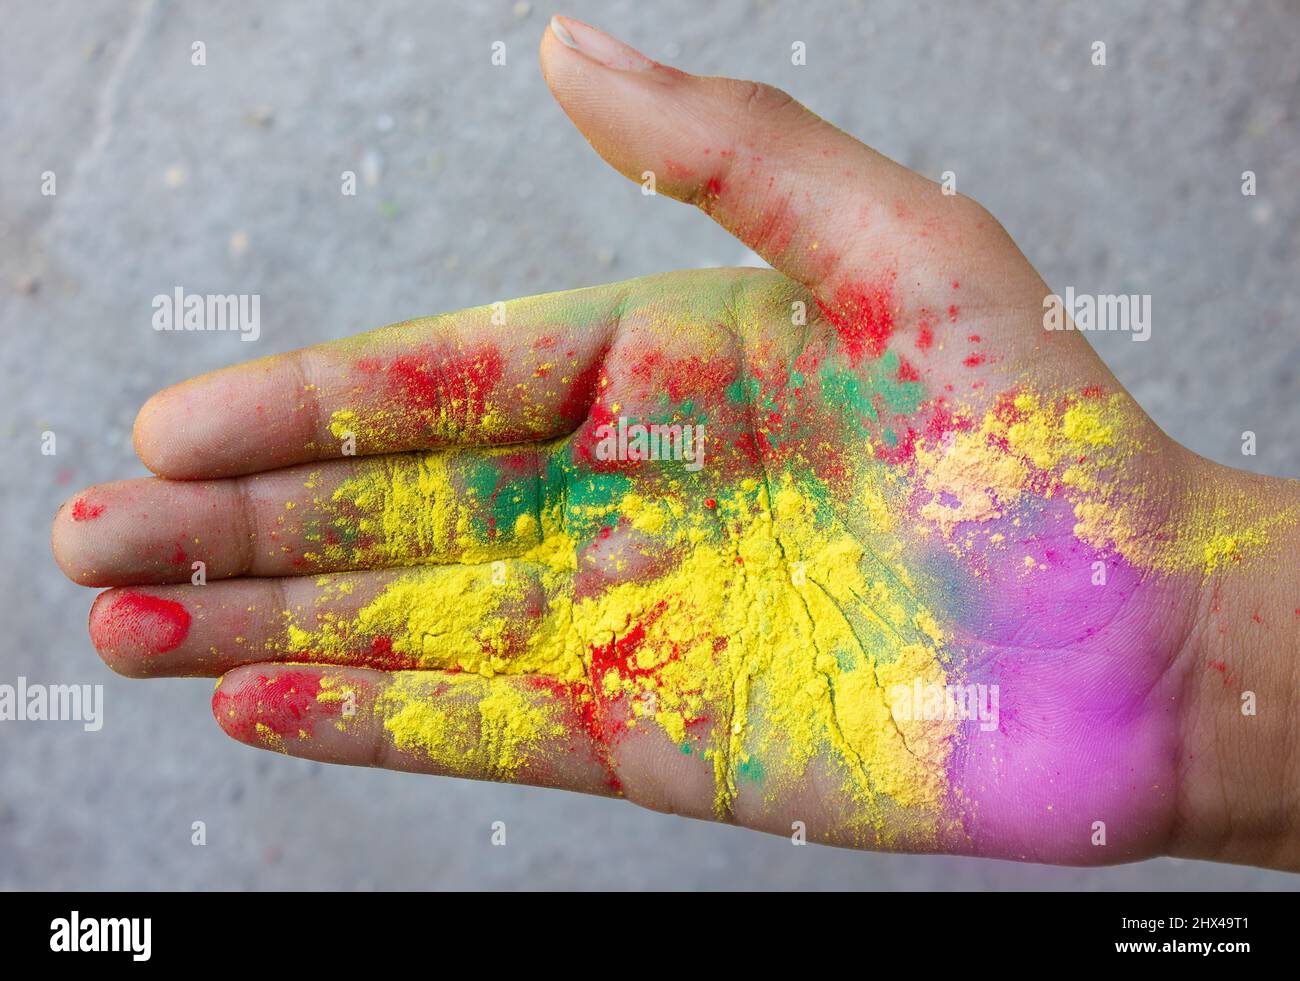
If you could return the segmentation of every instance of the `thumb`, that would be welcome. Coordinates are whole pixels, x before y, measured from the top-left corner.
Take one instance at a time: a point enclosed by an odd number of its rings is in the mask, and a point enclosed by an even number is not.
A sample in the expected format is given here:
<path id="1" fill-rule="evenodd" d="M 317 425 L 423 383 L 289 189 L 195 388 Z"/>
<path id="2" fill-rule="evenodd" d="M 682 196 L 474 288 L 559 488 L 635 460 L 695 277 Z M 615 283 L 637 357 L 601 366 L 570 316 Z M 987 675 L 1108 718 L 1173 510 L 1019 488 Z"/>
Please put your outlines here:
<path id="1" fill-rule="evenodd" d="M 833 295 L 838 282 L 870 258 L 895 217 L 895 201 L 934 191 L 934 185 L 843 133 L 782 92 L 764 84 L 724 78 L 694 76 L 660 64 L 597 29 L 570 18 L 554 17 L 541 43 L 541 68 L 556 100 L 598 153 L 625 176 L 642 183 L 651 171 L 657 191 L 698 206 L 780 271 L 810 288 L 819 298 Z"/>

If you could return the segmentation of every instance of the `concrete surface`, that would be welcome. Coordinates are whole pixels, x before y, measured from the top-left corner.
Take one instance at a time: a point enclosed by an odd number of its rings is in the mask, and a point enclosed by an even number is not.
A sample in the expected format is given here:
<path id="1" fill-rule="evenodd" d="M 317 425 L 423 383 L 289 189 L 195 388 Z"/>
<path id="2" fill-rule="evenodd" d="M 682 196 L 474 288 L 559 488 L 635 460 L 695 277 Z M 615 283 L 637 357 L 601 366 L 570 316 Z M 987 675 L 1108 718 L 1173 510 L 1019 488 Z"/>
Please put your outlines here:
<path id="1" fill-rule="evenodd" d="M 0 321 L 4 387 L 0 679 L 105 684 L 107 724 L 93 735 L 72 724 L 0 723 L 0 888 L 738 887 L 957 888 L 1295 888 L 1295 877 L 1193 862 L 1162 861 L 1098 871 L 834 851 L 643 812 L 615 801 L 311 764 L 258 753 L 227 740 L 210 720 L 206 681 L 132 683 L 112 677 L 92 652 L 83 625 L 91 595 L 62 580 L 48 553 L 48 521 L 61 500 L 83 484 L 142 473 L 128 441 L 134 410 L 157 387 L 204 370 L 425 313 L 676 268 L 741 262 L 746 252 L 698 214 L 664 199 L 647 199 L 598 160 L 552 102 L 537 69 L 536 46 L 550 9 L 524 3 L 104 3 L 7 2 L 0 44 Z M 783 3 L 679 0 L 657 4 L 574 2 L 566 11 L 609 28 L 656 57 L 701 72 L 757 77 L 779 85 L 883 152 L 933 176 L 954 169 L 961 188 L 995 211 L 1054 287 L 1154 294 L 1155 336 L 1144 345 L 1115 334 L 1098 342 L 1105 360 L 1166 431 L 1208 457 L 1273 474 L 1300 475 L 1300 84 L 1300 12 L 1293 3 Z M 150 298 L 179 284 L 192 291 L 261 293 L 263 330 L 256 345 L 227 334 L 158 334 L 150 328 Z M 352 199 L 337 191 L 343 169 L 374 178 Z M 489 824 L 507 821 L 509 846 L 489 847 Z M 1088 64 L 1093 40 L 1108 42 L 1108 67 Z M 1257 432 L 1258 456 L 1240 456 L 1240 433 Z M 793 40 L 807 42 L 808 65 L 789 64 Z M 208 846 L 190 846 L 194 820 L 207 822 Z M 1258 173 L 1258 196 L 1239 193 L 1245 169 Z M 507 42 L 507 66 L 489 64 L 494 40 Z M 207 67 L 189 64 L 193 41 L 207 44 Z M 40 195 L 41 173 L 56 172 L 57 195 Z M 45 430 L 57 433 L 57 456 L 39 454 Z"/>

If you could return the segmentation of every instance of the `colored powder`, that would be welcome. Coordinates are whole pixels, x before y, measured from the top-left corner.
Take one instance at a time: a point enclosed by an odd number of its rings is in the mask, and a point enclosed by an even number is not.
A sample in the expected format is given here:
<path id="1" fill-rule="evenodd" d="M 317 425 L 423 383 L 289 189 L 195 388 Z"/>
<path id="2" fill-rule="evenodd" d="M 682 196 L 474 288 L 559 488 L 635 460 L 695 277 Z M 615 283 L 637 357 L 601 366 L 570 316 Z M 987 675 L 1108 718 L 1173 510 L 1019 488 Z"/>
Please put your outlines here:
<path id="1" fill-rule="evenodd" d="M 851 366 L 857 367 L 864 357 L 877 358 L 883 354 L 895 329 L 896 301 L 889 286 L 866 287 L 850 283 L 839 287 L 828 301 L 818 300 L 818 305 L 823 315 L 835 328 L 842 346 Z"/>
<path id="2" fill-rule="evenodd" d="M 1125 395 L 1094 392 L 1082 398 L 1050 398 L 1027 388 L 1004 394 L 984 416 L 978 429 L 922 440 L 915 449 L 914 477 L 918 515 L 959 547 L 965 528 L 1010 517 L 1028 503 L 1038 507 L 1060 495 L 1074 508 L 1076 538 L 1105 554 L 1116 553 L 1138 568 L 1166 574 L 1210 574 L 1223 565 L 1267 544 L 1272 529 L 1296 520 L 1295 515 L 1256 516 L 1244 498 L 1225 502 L 1192 501 L 1177 514 L 1158 481 L 1134 480 L 1133 473 L 1160 471 L 1164 466 L 1139 434 L 1148 430 L 1139 408 Z"/>
<path id="3" fill-rule="evenodd" d="M 1026 465 L 1017 456 L 999 451 L 988 439 L 985 432 L 956 433 L 936 446 L 916 449 L 918 484 L 930 497 L 920 508 L 921 516 L 939 527 L 949 539 L 962 522 L 982 522 L 1001 517 L 1019 498 L 1027 476 Z"/>
<path id="4" fill-rule="evenodd" d="M 503 449 L 482 454 L 427 453 L 368 458 L 355 464 L 354 475 L 337 487 L 328 500 L 315 499 L 314 513 L 325 518 L 319 527 L 309 528 L 306 536 L 312 548 L 303 554 L 308 561 L 331 565 L 380 566 L 408 563 L 414 560 L 485 562 L 517 550 L 519 541 L 536 542 L 539 484 L 529 456 Z"/>
<path id="5" fill-rule="evenodd" d="M 1050 496 L 1057 486 L 1071 503 L 1077 520 L 1075 536 L 1104 553 L 1113 551 L 1138 568 L 1165 574 L 1212 574 L 1221 564 L 1267 545 L 1272 531 L 1296 520 L 1295 514 L 1257 515 L 1243 494 L 1230 501 L 1209 501 L 1197 496 L 1176 512 L 1174 502 L 1163 498 L 1161 482 L 1134 478 L 1134 473 L 1158 473 L 1167 466 L 1139 434 L 1147 431 L 1145 419 L 1133 400 L 1122 394 L 1053 400 L 1030 390 L 1015 395 L 1010 412 L 994 410 L 985 417 L 983 431 L 994 443 L 1001 443 L 1037 471 L 1028 482 Z"/>
<path id="6" fill-rule="evenodd" d="M 76 522 L 93 520 L 105 512 L 105 504 L 91 504 L 83 498 L 78 498 L 74 503 L 71 510 L 71 518 Z"/>
<path id="7" fill-rule="evenodd" d="M 486 684 L 483 679 L 465 675 L 431 676 L 425 672 L 397 672 L 381 696 L 379 708 L 387 731 L 398 749 L 422 753 L 454 774 L 501 780 L 519 778 L 547 741 L 562 737 L 566 731 L 553 707 L 546 706 L 544 695 L 535 699 L 516 686 Z"/>
<path id="8" fill-rule="evenodd" d="M 113 594 L 106 609 L 97 610 L 91 624 L 92 640 L 100 651 L 114 651 L 126 646 L 137 648 L 147 654 L 165 653 L 178 647 L 188 636 L 192 616 L 181 603 L 133 591 L 126 591 Z"/>
<path id="9" fill-rule="evenodd" d="M 807 779 L 811 768 L 829 766 L 857 806 L 854 819 L 877 836 L 890 834 L 886 810 L 903 806 L 916 812 L 915 826 L 937 832 L 952 731 L 944 721 L 895 723 L 885 693 L 897 679 L 944 678 L 941 631 L 900 559 L 901 545 L 879 542 L 870 552 L 788 472 L 770 493 L 765 481 L 745 480 L 709 508 L 688 513 L 678 504 L 628 491 L 612 500 L 610 517 L 644 533 L 681 559 L 660 575 L 615 582 L 597 599 L 574 597 L 575 544 L 565 524 L 575 505 L 561 495 L 541 509 L 541 542 L 518 553 L 505 580 L 496 582 L 491 564 L 438 567 L 405 573 L 351 618 L 328 615 L 288 627 L 293 648 L 346 662 L 378 636 L 391 638 L 392 650 L 454 687 L 436 690 L 417 671 L 386 695 L 389 731 L 399 747 L 425 750 L 436 762 L 463 758 L 466 772 L 512 774 L 529 765 L 538 746 L 555 734 L 558 697 L 540 689 L 529 698 L 490 684 L 498 676 L 541 676 L 565 684 L 588 684 L 598 731 L 614 742 L 639 724 L 651 724 L 713 768 L 717 812 L 730 810 L 745 775 L 761 760 L 763 793 L 773 794 Z M 422 480 L 425 468 L 387 470 L 393 481 L 411 483 L 367 502 L 383 511 L 385 501 L 445 493 L 443 482 Z M 856 516 L 861 521 L 880 521 L 873 534 L 887 537 L 894 521 L 882 502 Z M 444 702 L 465 690 L 475 696 L 447 708 Z"/>
<path id="10" fill-rule="evenodd" d="M 527 418 L 527 432 L 552 431 L 557 415 L 577 432 L 527 449 L 422 453 L 354 462 L 352 477 L 313 504 L 323 518 L 309 530 L 310 560 L 335 568 L 407 566 L 364 602 L 334 605 L 352 586 L 347 577 L 320 579 L 322 610 L 287 614 L 285 642 L 315 660 L 399 669 L 376 705 L 393 745 L 451 773 L 517 779 L 538 775 L 558 748 L 581 739 L 600 755 L 633 734 L 660 737 L 684 765 L 710 768 L 716 814 L 726 817 L 755 795 L 779 803 L 828 778 L 848 803 L 845 820 L 864 842 L 887 846 L 905 830 L 910 848 L 964 834 L 956 771 L 973 750 L 956 720 L 897 717 L 888 696 L 896 687 L 961 685 L 976 668 L 962 598 L 998 587 L 1031 593 L 1043 576 L 1075 574 L 1051 554 L 1063 538 L 1072 557 L 1106 556 L 1113 574 L 1205 576 L 1251 557 L 1292 514 L 1257 515 L 1242 496 L 1183 501 L 1160 476 L 1170 469 L 1149 423 L 1132 401 L 1094 385 L 1064 394 L 1018 386 L 974 404 L 953 404 L 926 391 L 935 323 L 923 310 L 912 364 L 891 345 L 901 310 L 888 277 L 874 287 L 846 286 L 820 305 L 825 321 L 788 351 L 752 336 L 712 357 L 651 353 L 581 371 L 563 365 L 553 343 L 533 374 L 556 397 L 547 417 L 527 416 L 486 359 L 465 354 L 444 380 L 425 361 L 374 366 L 393 386 L 396 408 L 336 412 L 333 431 L 367 425 L 380 445 L 413 416 L 434 435 L 499 443 L 513 431 L 503 418 Z M 708 479 L 670 467 L 595 458 L 591 433 L 622 415 L 653 423 L 704 422 L 730 435 L 709 460 Z M 1017 595 L 1009 611 L 985 603 L 979 628 L 997 639 L 1033 637 L 1040 607 L 1049 646 L 1056 617 L 1085 617 L 1061 601 Z M 721 301 L 712 294 L 687 301 L 670 315 L 695 324 Z M 743 322 L 745 300 L 731 290 L 724 299 Z M 1009 642 L 997 666 L 1028 656 Z M 323 704 L 339 697 L 326 685 L 314 697 Z M 791 294 L 772 292 L 783 312 Z"/>
<path id="11" fill-rule="evenodd" d="M 332 697 L 328 682 L 312 670 L 289 670 L 259 675 L 232 692 L 220 687 L 213 697 L 213 713 L 231 735 L 242 741 L 280 749 L 286 739 L 307 739 L 312 735 L 317 717 L 337 715 L 341 712 L 341 701 Z"/>

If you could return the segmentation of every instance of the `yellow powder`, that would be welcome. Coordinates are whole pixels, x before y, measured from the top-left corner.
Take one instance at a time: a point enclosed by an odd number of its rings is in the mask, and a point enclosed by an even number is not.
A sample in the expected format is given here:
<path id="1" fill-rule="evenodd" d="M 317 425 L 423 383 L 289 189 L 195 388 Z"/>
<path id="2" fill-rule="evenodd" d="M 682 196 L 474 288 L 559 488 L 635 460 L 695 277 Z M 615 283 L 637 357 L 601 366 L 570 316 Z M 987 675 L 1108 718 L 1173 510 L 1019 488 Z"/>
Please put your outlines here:
<path id="1" fill-rule="evenodd" d="M 1168 477 L 1169 464 L 1143 436 L 1151 426 L 1134 402 L 1123 394 L 1076 400 L 1056 400 L 1025 390 L 1013 400 L 1020 417 L 1008 425 L 993 411 L 986 413 L 980 432 L 984 444 L 1004 442 L 1018 461 L 1060 481 L 1076 517 L 1075 536 L 1104 553 L 1114 551 L 1137 568 L 1165 574 L 1210 575 L 1227 561 L 1234 561 L 1267 545 L 1271 530 L 1297 521 L 1296 514 L 1258 515 L 1243 493 L 1227 501 L 1208 501 L 1192 494 L 1188 500 L 1174 492 Z M 967 462 L 950 466 L 942 460 L 928 463 L 958 488 L 953 495 L 973 502 L 967 513 L 995 517 L 994 509 L 983 506 L 977 488 L 987 486 L 999 502 L 1006 503 L 1011 488 L 995 480 L 999 474 L 1010 479 L 1010 473 Z M 974 489 L 946 476 L 954 472 L 975 474 Z M 962 445 L 962 456 L 978 459 L 990 451 Z M 925 477 L 939 487 L 943 480 Z"/>
<path id="2" fill-rule="evenodd" d="M 472 676 L 456 675 L 448 676 L 408 671 L 395 673 L 380 698 L 380 714 L 396 748 L 421 752 L 452 773 L 490 779 L 517 779 L 521 769 L 525 769 L 549 740 L 564 736 L 565 729 L 553 712 L 513 684 L 492 685 Z"/>
<path id="3" fill-rule="evenodd" d="M 418 562 L 482 562 L 518 553 L 520 544 L 535 545 L 539 534 L 536 519 L 524 512 L 505 533 L 492 540 L 473 533 L 472 523 L 476 515 L 482 515 L 488 504 L 457 483 L 457 469 L 463 456 L 449 451 L 364 458 L 355 462 L 353 475 L 341 484 L 328 499 L 315 498 L 315 510 L 347 528 L 350 538 L 331 541 L 323 534 L 313 550 L 304 553 L 308 560 L 338 565 L 389 566 Z M 509 451 L 488 451 L 490 455 Z"/>
<path id="4" fill-rule="evenodd" d="M 986 431 L 954 434 L 936 448 L 918 448 L 916 455 L 921 484 L 931 497 L 921 508 L 922 517 L 938 525 L 947 537 L 951 537 L 956 525 L 962 522 L 981 522 L 999 517 L 1020 498 L 1027 473 L 1026 466 L 1020 459 L 999 450 L 989 442 Z M 956 500 L 956 507 L 950 506 L 947 500 Z"/>
<path id="5" fill-rule="evenodd" d="M 440 763 L 462 754 L 466 773 L 515 774 L 554 732 L 556 712 L 545 710 L 546 692 L 526 699 L 505 676 L 536 675 L 565 682 L 599 683 L 594 695 L 628 727 L 648 724 L 713 768 L 717 812 L 726 813 L 742 792 L 777 796 L 807 779 L 809 767 L 832 767 L 854 807 L 846 818 L 886 841 L 897 825 L 884 819 L 886 809 L 909 808 L 912 831 L 938 833 L 952 733 L 943 722 L 893 722 L 886 697 L 888 686 L 917 677 L 944 683 L 943 634 L 902 561 L 903 545 L 883 528 L 871 528 L 870 552 L 787 473 L 769 497 L 767 482 L 745 480 L 710 510 L 687 514 L 682 505 L 629 493 L 610 503 L 609 511 L 681 558 L 656 578 L 615 582 L 596 598 L 572 596 L 577 546 L 568 536 L 562 504 L 542 509 L 538 543 L 516 554 L 503 578 L 494 563 L 426 568 L 404 572 L 353 617 L 326 617 L 289 625 L 290 644 L 343 662 L 381 636 L 423 668 L 461 672 L 453 675 L 401 672 L 382 709 L 395 745 L 427 752 Z M 347 489 L 364 523 L 395 520 L 389 509 L 409 513 L 432 548 L 466 547 L 444 533 L 455 513 L 446 475 L 435 461 L 414 462 L 384 471 L 389 487 L 356 484 Z M 854 513 L 853 520 L 894 525 L 879 489 L 872 490 L 882 507 Z M 452 689 L 431 688 L 427 677 L 455 681 Z M 525 614 L 525 599 L 540 611 L 540 622 Z M 436 518 L 418 516 L 421 499 Z"/>

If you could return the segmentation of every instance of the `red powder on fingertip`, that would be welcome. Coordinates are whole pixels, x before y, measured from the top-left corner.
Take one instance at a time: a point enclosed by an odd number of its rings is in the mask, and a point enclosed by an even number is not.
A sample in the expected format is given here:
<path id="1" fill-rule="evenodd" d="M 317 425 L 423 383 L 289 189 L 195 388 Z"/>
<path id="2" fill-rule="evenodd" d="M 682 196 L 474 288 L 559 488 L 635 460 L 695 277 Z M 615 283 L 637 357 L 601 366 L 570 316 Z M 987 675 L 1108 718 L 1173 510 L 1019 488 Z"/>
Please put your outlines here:
<path id="1" fill-rule="evenodd" d="M 78 498 L 72 506 L 71 515 L 73 521 L 81 521 L 92 520 L 100 516 L 105 510 L 104 504 L 90 504 L 83 498 Z"/>
<path id="2" fill-rule="evenodd" d="M 706 508 L 711 510 L 716 508 L 716 500 L 713 498 L 705 498 L 704 505 Z M 1296 614 L 1300 615 L 1300 610 L 1298 610 Z"/>
<path id="3" fill-rule="evenodd" d="M 232 693 L 221 687 L 214 693 L 212 707 L 214 716 L 228 734 L 243 742 L 255 744 L 263 743 L 267 732 L 281 738 L 296 738 L 305 733 L 310 736 L 317 718 L 340 715 L 343 702 L 334 700 L 320 702 L 321 680 L 319 674 L 308 670 L 292 670 L 269 675 L 263 674 L 243 684 Z"/>
<path id="4" fill-rule="evenodd" d="M 187 637 L 192 617 L 181 603 L 141 593 L 125 592 L 116 595 L 105 610 L 92 616 L 91 630 L 92 640 L 97 649 L 116 652 L 122 646 L 136 647 L 146 654 L 165 653 L 178 647 Z"/>

